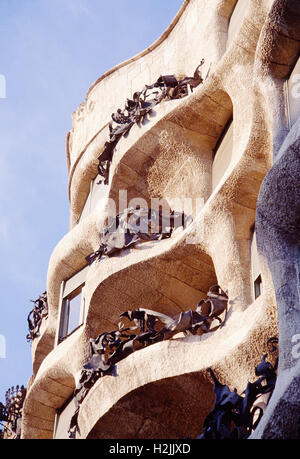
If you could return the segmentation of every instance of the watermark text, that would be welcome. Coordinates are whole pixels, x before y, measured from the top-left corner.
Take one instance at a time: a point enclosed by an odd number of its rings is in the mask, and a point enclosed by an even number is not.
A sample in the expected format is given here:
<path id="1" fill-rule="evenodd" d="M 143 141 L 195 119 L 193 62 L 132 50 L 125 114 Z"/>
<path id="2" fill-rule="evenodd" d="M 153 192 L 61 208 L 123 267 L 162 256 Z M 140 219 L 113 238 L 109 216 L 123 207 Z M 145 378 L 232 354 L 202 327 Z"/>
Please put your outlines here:
<path id="1" fill-rule="evenodd" d="M 5 99 L 6 97 L 6 79 L 4 75 L 2 74 L 0 74 L 0 99 Z"/>
<path id="2" fill-rule="evenodd" d="M 6 341 L 4 336 L 0 334 L 0 359 L 5 359 L 6 357 Z"/>

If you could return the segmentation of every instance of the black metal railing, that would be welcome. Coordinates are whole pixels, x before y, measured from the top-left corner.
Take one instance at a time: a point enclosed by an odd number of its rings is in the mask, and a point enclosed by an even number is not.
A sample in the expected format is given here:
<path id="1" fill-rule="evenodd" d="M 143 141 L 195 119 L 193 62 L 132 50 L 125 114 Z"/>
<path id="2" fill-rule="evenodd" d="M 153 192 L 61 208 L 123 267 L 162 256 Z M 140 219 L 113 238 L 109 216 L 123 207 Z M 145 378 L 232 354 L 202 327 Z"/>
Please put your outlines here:
<path id="1" fill-rule="evenodd" d="M 43 319 L 47 318 L 48 316 L 47 292 L 46 291 L 36 300 L 31 300 L 34 304 L 34 308 L 30 312 L 27 318 L 29 332 L 26 337 L 30 342 L 39 336 L 40 329 Z"/>
<path id="2" fill-rule="evenodd" d="M 140 242 L 145 242 L 149 241 L 160 240 L 171 237 L 175 228 L 184 227 L 192 221 L 191 217 L 187 217 L 182 213 L 171 211 L 170 212 L 161 210 L 138 208 L 140 209 L 128 208 L 114 218 L 110 224 L 105 227 L 101 233 L 101 243 L 99 249 L 86 257 L 87 262 L 90 264 L 104 256 L 107 257 L 114 255 L 115 253 L 133 246 Z"/>
<path id="3" fill-rule="evenodd" d="M 118 109 L 112 116 L 112 120 L 109 125 L 109 140 L 105 143 L 104 148 L 98 159 L 99 163 L 98 168 L 98 173 L 104 180 L 104 184 L 108 184 L 110 164 L 111 164 L 115 148 L 121 137 L 127 135 L 134 124 L 142 124 L 147 116 L 151 114 L 155 106 L 164 100 L 173 100 L 185 97 L 195 88 L 203 82 L 200 68 L 204 63 L 204 58 L 195 71 L 193 77 L 186 77 L 179 80 L 173 75 L 160 76 L 154 84 L 145 86 L 142 91 L 134 93 L 132 99 L 127 99 L 124 110 Z"/>
<path id="4" fill-rule="evenodd" d="M 5 405 L 0 402 L 0 423 L 4 429 L 0 431 L 0 438 L 20 439 L 21 435 L 21 427 L 23 406 L 27 391 L 25 387 L 16 385 L 18 386 L 14 387 L 14 386 L 7 391 L 5 397 L 6 400 Z"/>
<path id="5" fill-rule="evenodd" d="M 219 286 L 212 286 L 207 294 L 208 299 L 200 301 L 195 310 L 188 310 L 173 317 L 154 311 L 142 308 L 122 313 L 120 317 L 134 322 L 134 326 L 125 328 L 124 323 L 120 322 L 117 330 L 100 334 L 96 339 L 90 339 L 90 359 L 83 367 L 79 382 L 74 392 L 76 410 L 71 420 L 69 431 L 70 438 L 75 438 L 78 427 L 77 423 L 80 406 L 91 388 L 98 379 L 106 375 L 116 376 L 116 364 L 132 353 L 155 343 L 169 339 L 176 334 L 182 332 L 189 334 L 202 334 L 215 331 L 223 324 L 226 319 L 228 296 Z M 223 312 L 225 317 L 221 319 Z"/>
<path id="6" fill-rule="evenodd" d="M 220 383 L 212 370 L 208 370 L 214 383 L 215 399 L 214 407 L 204 421 L 203 432 L 198 438 L 203 439 L 247 439 L 256 428 L 262 417 L 264 412 L 263 407 L 257 402 L 261 396 L 267 396 L 267 404 L 276 385 L 278 361 L 278 337 L 273 337 L 268 340 L 267 345 L 269 357 L 273 362 L 266 361 L 267 354 L 264 355 L 261 361 L 255 368 L 255 374 L 259 378 L 253 382 L 248 382 L 246 388 L 243 393 L 245 395 L 239 395 L 236 390 L 230 391 L 229 387 Z"/>

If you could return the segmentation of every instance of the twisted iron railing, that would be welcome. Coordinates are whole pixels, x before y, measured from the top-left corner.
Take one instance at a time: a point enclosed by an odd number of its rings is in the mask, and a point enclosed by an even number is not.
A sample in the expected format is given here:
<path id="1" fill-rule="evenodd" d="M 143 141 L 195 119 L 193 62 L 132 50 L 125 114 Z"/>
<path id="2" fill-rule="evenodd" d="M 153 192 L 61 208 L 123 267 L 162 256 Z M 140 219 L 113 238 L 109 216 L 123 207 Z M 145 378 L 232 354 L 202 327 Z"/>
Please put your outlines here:
<path id="1" fill-rule="evenodd" d="M 15 388 L 14 386 L 7 391 L 5 397 L 6 401 L 5 405 L 0 402 L 0 422 L 4 428 L 0 433 L 0 438 L 4 438 L 19 439 L 21 435 L 21 431 L 22 413 L 23 405 L 26 395 L 26 389 L 23 385 L 18 387 L 18 384 Z"/>
<path id="2" fill-rule="evenodd" d="M 142 308 L 122 313 L 120 317 L 134 322 L 135 326 L 124 328 L 124 322 L 120 322 L 117 330 L 100 334 L 96 339 L 90 339 L 90 359 L 83 368 L 79 382 L 74 392 L 76 410 L 71 420 L 69 431 L 70 438 L 75 438 L 78 427 L 77 423 L 80 406 L 91 388 L 100 377 L 107 375 L 116 376 L 116 364 L 132 353 L 155 343 L 169 339 L 176 334 L 181 332 L 194 334 L 202 334 L 217 330 L 225 322 L 228 302 L 228 295 L 218 286 L 212 286 L 207 294 L 208 299 L 199 301 L 196 309 L 183 312 L 173 317 L 154 311 Z M 219 318 L 225 312 L 224 319 Z"/>
<path id="3" fill-rule="evenodd" d="M 141 209 L 128 208 L 114 218 L 111 224 L 105 227 L 101 234 L 101 243 L 99 249 L 85 258 L 90 265 L 96 260 L 100 260 L 102 256 L 111 256 L 117 252 L 128 248 L 139 242 L 144 242 L 156 240 L 160 240 L 171 237 L 174 230 L 179 227 L 183 227 L 191 221 L 191 217 L 187 218 L 183 213 L 149 209 Z"/>
<path id="4" fill-rule="evenodd" d="M 134 124 L 142 124 L 147 116 L 151 114 L 155 106 L 164 100 L 173 100 L 185 97 L 195 88 L 203 82 L 200 68 L 204 63 L 204 58 L 195 71 L 193 77 L 186 77 L 179 80 L 173 75 L 160 76 L 154 84 L 150 85 L 146 85 L 142 91 L 134 93 L 132 99 L 127 99 L 124 110 L 118 109 L 117 112 L 112 114 L 112 120 L 109 125 L 109 140 L 105 143 L 104 148 L 98 159 L 99 163 L 98 168 L 98 173 L 103 178 L 104 184 L 108 184 L 110 166 L 115 148 L 121 137 L 127 135 Z"/>
<path id="5" fill-rule="evenodd" d="M 47 292 L 45 292 L 36 300 L 31 300 L 35 306 L 30 312 L 27 318 L 29 332 L 26 337 L 27 341 L 31 341 L 38 337 L 40 329 L 43 319 L 47 318 L 48 316 Z"/>
<path id="6" fill-rule="evenodd" d="M 242 396 L 237 393 L 236 389 L 230 391 L 229 387 L 220 383 L 211 368 L 209 370 L 210 374 L 214 383 L 215 399 L 214 407 L 205 420 L 203 427 L 203 432 L 198 439 L 247 439 L 256 428 L 264 412 L 263 408 L 258 404 L 256 404 L 260 397 L 267 395 L 267 404 L 276 385 L 278 358 L 278 351 L 277 347 L 278 341 L 277 337 L 273 337 L 268 340 L 267 345 L 269 353 L 274 363 L 266 361 L 267 354 L 264 355 L 261 361 L 255 368 L 255 375 L 260 377 L 252 383 L 248 382 L 247 386 Z"/>

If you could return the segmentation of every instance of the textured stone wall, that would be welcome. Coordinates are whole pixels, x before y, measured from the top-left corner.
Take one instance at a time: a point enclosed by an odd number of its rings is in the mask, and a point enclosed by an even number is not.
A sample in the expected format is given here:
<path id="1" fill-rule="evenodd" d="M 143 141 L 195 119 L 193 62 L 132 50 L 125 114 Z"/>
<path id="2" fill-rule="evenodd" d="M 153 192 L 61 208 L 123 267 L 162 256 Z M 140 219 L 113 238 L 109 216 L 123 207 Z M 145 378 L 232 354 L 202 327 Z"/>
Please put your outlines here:
<path id="1" fill-rule="evenodd" d="M 211 366 L 223 384 L 242 392 L 249 380 L 255 381 L 254 369 L 266 350 L 267 339 L 279 332 L 280 351 L 278 381 L 266 412 L 253 436 L 259 437 L 288 438 L 297 435 L 299 412 L 297 393 L 300 361 L 293 357 L 294 336 L 299 333 L 299 170 L 299 123 L 288 129 L 284 83 L 299 55 L 300 10 L 297 0 L 251 0 L 230 43 L 227 38 L 229 20 L 236 2 L 232 0 L 191 0 L 185 2 L 172 24 L 157 42 L 139 55 L 106 73 L 89 89 L 85 101 L 73 115 L 73 127 L 67 138 L 71 228 L 52 253 L 47 278 L 49 317 L 33 347 L 33 376 L 24 406 L 23 438 L 52 438 L 56 410 L 63 406 L 74 390 L 82 367 L 89 357 L 89 339 L 116 328 L 121 312 L 143 306 L 170 315 L 195 307 L 213 284 L 218 283 L 229 295 L 229 309 L 226 324 L 215 332 L 201 336 L 178 336 L 136 352 L 118 364 L 118 377 L 106 376 L 99 379 L 81 405 L 78 420 L 81 437 L 140 438 L 184 438 L 200 434 L 203 421 L 213 405 L 212 383 L 206 369 Z M 169 239 L 150 242 L 92 264 L 88 270 L 85 285 L 87 314 L 85 323 L 59 345 L 54 344 L 58 328 L 61 284 L 86 265 L 86 256 L 98 249 L 102 230 L 109 212 L 109 198 L 121 207 L 119 192 L 126 189 L 128 202 L 135 197 L 143 198 L 149 206 L 154 196 L 174 207 L 178 197 L 199 199 L 204 205 L 193 209 L 193 223 Z M 119 141 L 112 160 L 106 198 L 84 219 L 77 223 L 93 180 L 97 174 L 97 159 L 109 137 L 108 126 L 111 113 L 124 106 L 125 100 L 146 84 L 152 83 L 162 74 L 191 75 L 203 57 L 206 61 L 203 70 L 204 82 L 185 98 L 161 102 L 146 123 L 133 126 L 129 135 Z M 231 160 L 217 186 L 212 189 L 212 165 L 214 149 L 231 115 L 233 124 Z M 253 301 L 250 247 L 254 223 L 256 230 L 258 252 L 256 258 L 262 278 L 262 294 Z M 192 406 L 199 406 L 199 415 L 188 416 Z M 148 397 L 158 399 L 150 408 Z M 114 429 L 117 417 L 119 430 Z"/>

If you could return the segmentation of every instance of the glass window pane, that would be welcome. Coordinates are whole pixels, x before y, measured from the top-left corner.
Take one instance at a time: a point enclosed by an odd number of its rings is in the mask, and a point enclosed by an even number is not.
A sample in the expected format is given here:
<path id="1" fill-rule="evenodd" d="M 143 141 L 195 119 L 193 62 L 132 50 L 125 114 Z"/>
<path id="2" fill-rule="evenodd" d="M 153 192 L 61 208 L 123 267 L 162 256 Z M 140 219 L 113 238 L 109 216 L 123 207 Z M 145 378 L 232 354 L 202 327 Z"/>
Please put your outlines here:
<path id="1" fill-rule="evenodd" d="M 260 274 L 256 280 L 255 279 L 254 285 L 255 299 L 256 299 L 261 295 L 262 287 L 262 281 L 261 276 Z"/>
<path id="2" fill-rule="evenodd" d="M 69 314 L 68 329 L 67 334 L 69 334 L 76 328 L 80 325 L 80 316 L 81 300 L 82 294 L 81 289 L 77 294 L 70 296 L 68 300 L 69 306 Z"/>
<path id="3" fill-rule="evenodd" d="M 59 337 L 60 339 L 64 338 L 67 334 L 68 324 L 68 301 L 66 298 L 63 302 L 62 310 L 61 321 Z"/>
<path id="4" fill-rule="evenodd" d="M 81 324 L 84 323 L 85 319 L 86 312 L 85 299 L 84 295 L 83 293 L 82 304 L 81 320 Z"/>

